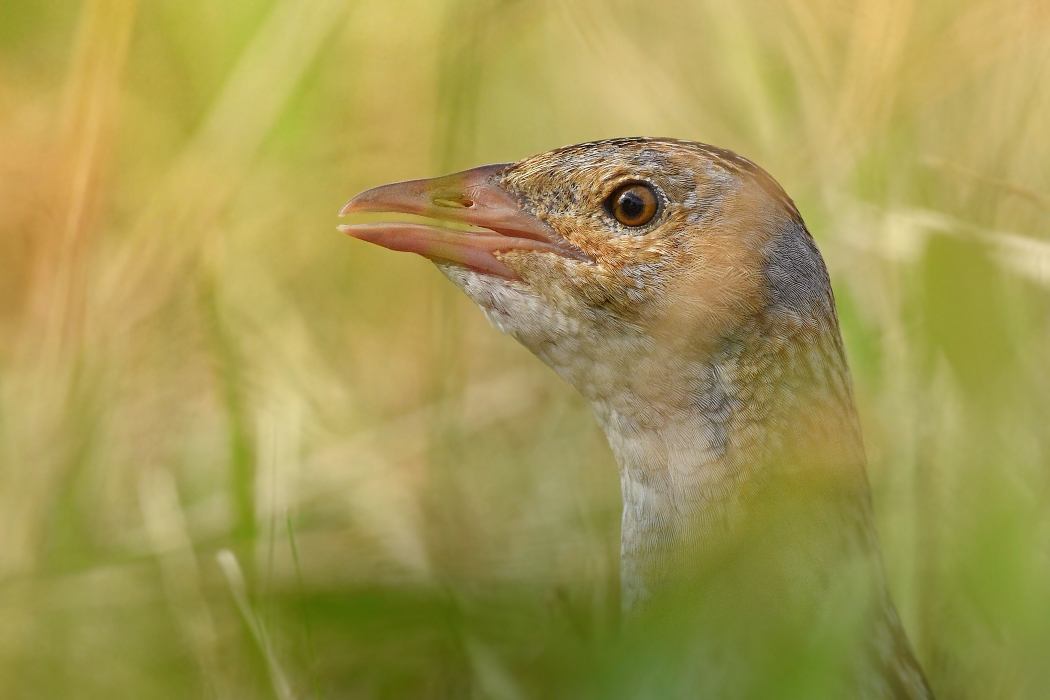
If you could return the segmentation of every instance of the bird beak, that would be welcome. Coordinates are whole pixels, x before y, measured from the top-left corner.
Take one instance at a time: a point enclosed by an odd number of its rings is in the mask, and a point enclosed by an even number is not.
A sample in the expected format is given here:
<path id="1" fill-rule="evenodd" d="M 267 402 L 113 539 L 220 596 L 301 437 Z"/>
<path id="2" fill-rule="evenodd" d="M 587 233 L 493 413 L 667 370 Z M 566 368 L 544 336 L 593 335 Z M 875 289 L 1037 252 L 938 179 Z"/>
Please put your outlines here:
<path id="1" fill-rule="evenodd" d="M 510 164 L 498 164 L 476 168 L 434 179 L 406 181 L 377 187 L 358 194 L 343 207 L 339 216 L 355 213 L 374 212 L 413 214 L 475 227 L 487 230 L 461 230 L 431 225 L 408 223 L 359 224 L 339 226 L 339 230 L 351 236 L 392 250 L 416 253 L 437 262 L 451 263 L 512 280 L 521 280 L 517 273 L 498 259 L 497 253 L 514 250 L 526 250 L 576 256 L 547 224 L 522 209 L 515 197 L 497 184 L 495 176 Z"/>

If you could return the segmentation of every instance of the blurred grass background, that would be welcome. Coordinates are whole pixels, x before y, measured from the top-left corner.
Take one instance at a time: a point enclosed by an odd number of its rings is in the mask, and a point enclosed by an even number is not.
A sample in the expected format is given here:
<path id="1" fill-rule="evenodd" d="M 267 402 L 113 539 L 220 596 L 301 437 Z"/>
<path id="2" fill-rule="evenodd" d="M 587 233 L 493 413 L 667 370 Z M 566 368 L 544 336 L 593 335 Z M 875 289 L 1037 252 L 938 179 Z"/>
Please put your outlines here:
<path id="1" fill-rule="evenodd" d="M 625 0 L 5 0 L 0 15 L 0 696 L 5 698 L 188 697 L 506 698 L 639 696 L 629 683 L 672 639 L 631 646 L 616 634 L 619 496 L 615 464 L 585 404 L 527 352 L 499 333 L 428 262 L 345 239 L 333 230 L 340 204 L 365 186 L 520 158 L 567 143 L 621 135 L 667 135 L 729 146 L 766 167 L 795 198 L 829 262 L 856 384 L 888 572 L 898 608 L 941 698 L 1050 698 L 1050 6 L 1041 0 L 778 0 L 629 2 Z M 777 697 L 806 697 L 803 668 L 777 685 Z"/>

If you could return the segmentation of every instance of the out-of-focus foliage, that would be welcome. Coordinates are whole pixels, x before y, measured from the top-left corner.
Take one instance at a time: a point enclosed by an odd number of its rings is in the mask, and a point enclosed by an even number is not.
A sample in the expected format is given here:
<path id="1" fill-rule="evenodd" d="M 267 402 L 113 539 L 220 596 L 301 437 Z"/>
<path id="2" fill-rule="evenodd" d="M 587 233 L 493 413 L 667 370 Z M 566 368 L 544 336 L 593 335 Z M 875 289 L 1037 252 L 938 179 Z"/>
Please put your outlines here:
<path id="1" fill-rule="evenodd" d="M 197 697 L 507 698 L 672 696 L 682 610 L 660 631 L 616 632 L 618 489 L 615 465 L 583 402 L 513 341 L 498 334 L 426 261 L 342 238 L 334 229 L 339 205 L 364 186 L 521 157 L 571 142 L 621 135 L 669 135 L 731 147 L 767 167 L 796 199 L 829 263 L 857 387 L 887 568 L 899 609 L 940 698 L 1050 698 L 1050 6 L 1042 0 L 669 0 L 657 3 L 586 0 L 5 0 L 0 16 L 0 695 L 6 698 Z M 786 659 L 767 697 L 811 697 L 821 653 L 772 639 Z"/>

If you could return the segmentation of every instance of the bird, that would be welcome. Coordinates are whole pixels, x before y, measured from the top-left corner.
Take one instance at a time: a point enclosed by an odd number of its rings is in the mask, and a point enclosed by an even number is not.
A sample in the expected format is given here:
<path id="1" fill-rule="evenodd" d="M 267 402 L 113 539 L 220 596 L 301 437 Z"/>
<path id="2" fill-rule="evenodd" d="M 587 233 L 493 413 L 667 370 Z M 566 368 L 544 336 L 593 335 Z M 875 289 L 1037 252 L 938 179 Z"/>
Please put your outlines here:
<path id="1" fill-rule="evenodd" d="M 669 591 L 688 590 L 698 576 L 716 577 L 745 559 L 745 573 L 726 583 L 740 615 L 757 624 L 788 609 L 802 615 L 807 631 L 836 618 L 843 597 L 858 603 L 861 620 L 831 696 L 871 699 L 933 698 L 889 594 L 874 519 L 864 447 L 830 279 L 823 258 L 795 203 L 767 171 L 731 150 L 676 138 L 630 137 L 567 146 L 515 162 L 483 166 L 440 177 L 382 185 L 355 195 L 339 215 L 371 212 L 419 215 L 433 222 L 357 223 L 338 227 L 349 236 L 387 249 L 426 256 L 484 312 L 493 325 L 528 348 L 587 400 L 615 455 L 621 484 L 621 596 L 625 615 L 642 615 Z M 708 697 L 731 697 L 730 687 L 747 686 L 746 672 L 736 681 L 709 681 Z"/>

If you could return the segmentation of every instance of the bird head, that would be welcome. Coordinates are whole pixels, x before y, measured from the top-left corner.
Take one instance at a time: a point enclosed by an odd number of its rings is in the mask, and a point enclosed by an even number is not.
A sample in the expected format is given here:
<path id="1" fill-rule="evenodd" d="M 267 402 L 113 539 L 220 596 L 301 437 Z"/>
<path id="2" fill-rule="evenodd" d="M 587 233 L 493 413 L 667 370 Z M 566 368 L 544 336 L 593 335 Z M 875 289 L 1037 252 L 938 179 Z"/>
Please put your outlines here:
<path id="1" fill-rule="evenodd" d="M 340 213 L 377 212 L 416 214 L 456 224 L 458 228 L 410 223 L 362 224 L 339 227 L 346 234 L 390 249 L 417 253 L 430 259 L 483 310 L 498 328 L 513 335 L 593 401 L 629 383 L 634 394 L 664 392 L 678 364 L 701 361 L 752 319 L 773 310 L 806 320 L 830 293 L 825 269 L 793 203 L 769 175 L 747 160 L 727 151 L 702 144 L 668 139 L 633 138 L 609 140 L 566 147 L 509 164 L 486 166 L 434 179 L 403 182 L 377 187 L 355 196 Z"/>

